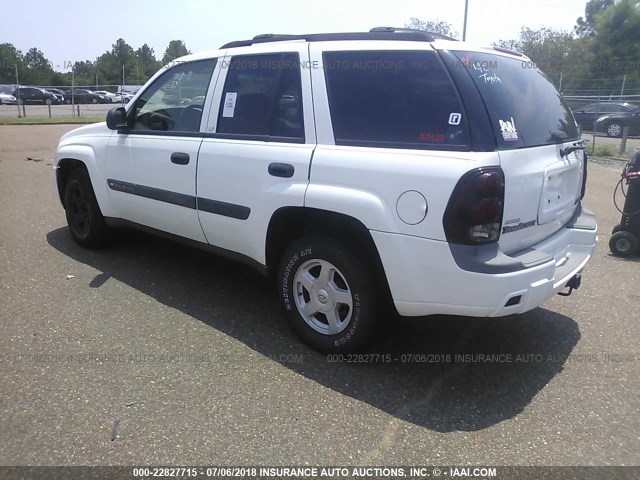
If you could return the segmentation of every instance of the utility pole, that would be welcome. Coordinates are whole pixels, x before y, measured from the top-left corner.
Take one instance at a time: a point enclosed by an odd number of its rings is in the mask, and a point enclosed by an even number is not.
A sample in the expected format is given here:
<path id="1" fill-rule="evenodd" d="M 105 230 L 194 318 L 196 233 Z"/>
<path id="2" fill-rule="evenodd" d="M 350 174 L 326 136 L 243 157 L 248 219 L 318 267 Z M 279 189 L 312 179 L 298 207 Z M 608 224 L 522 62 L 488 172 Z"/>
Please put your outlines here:
<path id="1" fill-rule="evenodd" d="M 561 94 L 562 92 L 562 88 L 563 74 L 564 73 L 560 72 L 559 86 L 558 90 Z"/>
<path id="2" fill-rule="evenodd" d="M 16 82 L 17 103 L 18 115 L 18 117 L 21 118 L 20 105 L 21 101 L 20 100 L 20 93 L 19 82 L 18 71 L 18 67 L 17 63 L 15 64 Z"/>
<path id="3" fill-rule="evenodd" d="M 621 90 L 620 96 L 620 100 L 622 100 L 624 90 L 626 79 L 626 73 L 623 77 L 622 85 Z"/>
<path id="4" fill-rule="evenodd" d="M 72 117 L 76 117 L 75 110 L 75 100 L 74 96 L 75 94 L 75 62 L 72 68 L 72 82 L 71 97 Z"/>
<path id="5" fill-rule="evenodd" d="M 463 32 L 463 36 L 462 40 L 465 41 L 466 39 L 467 22 L 468 12 L 468 0 L 465 0 L 465 6 L 464 19 Z"/>

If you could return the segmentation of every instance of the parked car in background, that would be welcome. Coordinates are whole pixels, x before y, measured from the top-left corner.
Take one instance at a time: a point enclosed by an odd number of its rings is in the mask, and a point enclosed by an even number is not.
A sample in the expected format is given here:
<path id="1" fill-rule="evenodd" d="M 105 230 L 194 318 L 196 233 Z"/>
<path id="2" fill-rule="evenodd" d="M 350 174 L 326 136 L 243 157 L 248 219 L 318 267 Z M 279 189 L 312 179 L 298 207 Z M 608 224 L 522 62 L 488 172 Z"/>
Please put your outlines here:
<path id="1" fill-rule="evenodd" d="M 625 126 L 629 126 L 629 135 L 640 135 L 640 107 L 637 107 L 633 110 L 614 114 L 610 114 L 599 117 L 596 122 L 596 131 L 605 133 L 611 137 L 621 137 Z"/>
<path id="2" fill-rule="evenodd" d="M 75 89 L 72 96 L 72 92 L 65 94 L 65 103 L 69 104 L 73 102 L 76 104 L 98 104 L 113 103 L 111 99 L 103 95 L 101 95 L 91 90 L 85 89 Z"/>
<path id="3" fill-rule="evenodd" d="M 595 121 L 602 115 L 630 112 L 638 107 L 638 105 L 625 102 L 611 102 L 598 102 L 589 104 L 578 108 L 573 111 L 573 114 L 576 120 L 582 129 L 591 131 L 593 129 Z"/>
<path id="4" fill-rule="evenodd" d="M 58 104 L 63 103 L 64 103 L 64 95 L 52 91 L 48 89 L 46 91 L 53 94 L 56 98 Z"/>
<path id="5" fill-rule="evenodd" d="M 110 99 L 112 103 L 121 103 L 122 99 L 121 94 L 117 93 L 114 93 L 102 90 L 97 90 L 93 92 L 99 95 L 101 95 Z"/>
<path id="6" fill-rule="evenodd" d="M 17 100 L 15 96 L 5 93 L 0 92 L 0 104 L 14 105 L 17 104 Z"/>
<path id="7" fill-rule="evenodd" d="M 17 98 L 18 103 L 23 104 L 44 104 L 48 105 L 57 104 L 61 101 L 52 93 L 37 87 L 20 87 L 14 91 L 13 96 Z"/>
<path id="8" fill-rule="evenodd" d="M 56 88 L 48 88 L 47 90 L 52 93 L 60 97 L 61 104 L 62 102 L 63 104 L 66 94 L 63 90 Z"/>

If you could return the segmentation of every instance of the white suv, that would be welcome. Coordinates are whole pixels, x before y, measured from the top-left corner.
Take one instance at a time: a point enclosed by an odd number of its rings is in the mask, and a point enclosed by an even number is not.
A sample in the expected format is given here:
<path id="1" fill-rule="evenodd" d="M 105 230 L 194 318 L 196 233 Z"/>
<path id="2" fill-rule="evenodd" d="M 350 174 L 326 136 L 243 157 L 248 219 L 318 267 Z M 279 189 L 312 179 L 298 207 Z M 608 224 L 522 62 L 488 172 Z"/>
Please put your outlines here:
<path id="1" fill-rule="evenodd" d="M 482 317 L 523 313 L 540 305 L 553 294 L 576 288 L 597 241 L 595 217 L 580 206 L 586 179 L 586 157 L 575 120 L 553 85 L 524 55 L 503 49 L 479 47 L 424 32 L 380 27 L 363 33 L 292 35 L 265 35 L 224 45 L 220 50 L 186 56 L 161 69 L 126 107 L 110 110 L 106 122 L 80 128 L 61 137 L 55 163 L 58 190 L 73 238 L 83 247 L 99 247 L 108 240 L 110 228 L 123 224 L 161 233 L 248 262 L 273 278 L 291 327 L 309 344 L 318 350 L 343 352 L 363 347 L 386 303 L 405 316 L 448 314 Z"/>

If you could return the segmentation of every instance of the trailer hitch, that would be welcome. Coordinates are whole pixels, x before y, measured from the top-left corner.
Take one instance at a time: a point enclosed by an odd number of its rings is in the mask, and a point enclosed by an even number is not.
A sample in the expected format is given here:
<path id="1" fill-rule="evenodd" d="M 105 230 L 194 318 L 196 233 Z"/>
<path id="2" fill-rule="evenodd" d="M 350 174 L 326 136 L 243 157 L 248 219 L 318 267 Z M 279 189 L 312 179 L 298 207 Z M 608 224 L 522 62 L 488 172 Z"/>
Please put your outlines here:
<path id="1" fill-rule="evenodd" d="M 558 292 L 558 295 L 563 296 L 570 296 L 574 289 L 578 289 L 580 287 L 581 281 L 581 274 L 579 273 L 573 277 L 569 280 L 565 286 L 565 288 L 569 288 L 569 290 L 568 291 L 564 291 Z"/>

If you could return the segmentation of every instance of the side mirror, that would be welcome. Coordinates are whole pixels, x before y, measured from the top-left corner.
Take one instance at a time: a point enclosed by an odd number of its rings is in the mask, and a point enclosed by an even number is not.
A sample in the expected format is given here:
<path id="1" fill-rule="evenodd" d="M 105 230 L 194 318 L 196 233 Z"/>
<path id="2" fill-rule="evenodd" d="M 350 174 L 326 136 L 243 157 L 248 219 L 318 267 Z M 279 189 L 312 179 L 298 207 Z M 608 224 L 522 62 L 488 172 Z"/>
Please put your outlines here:
<path id="1" fill-rule="evenodd" d="M 117 107 L 109 110 L 107 114 L 106 121 L 107 127 L 112 130 L 116 130 L 120 128 L 127 127 L 128 125 L 127 121 L 127 117 L 125 108 L 121 107 Z"/>

